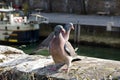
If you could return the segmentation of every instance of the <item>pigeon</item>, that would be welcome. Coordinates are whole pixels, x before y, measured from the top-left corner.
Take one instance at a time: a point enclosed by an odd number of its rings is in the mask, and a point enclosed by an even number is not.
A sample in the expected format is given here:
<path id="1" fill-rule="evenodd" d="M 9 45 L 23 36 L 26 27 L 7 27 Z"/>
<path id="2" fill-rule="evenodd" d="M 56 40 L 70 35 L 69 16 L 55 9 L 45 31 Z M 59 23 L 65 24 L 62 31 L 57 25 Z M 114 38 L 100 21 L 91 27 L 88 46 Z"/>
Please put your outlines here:
<path id="1" fill-rule="evenodd" d="M 63 36 L 66 41 L 65 46 L 64 47 L 67 52 L 69 52 L 70 56 L 71 55 L 76 55 L 75 49 L 74 49 L 69 41 L 70 32 L 73 28 L 74 31 L 74 28 L 73 23 L 69 23 L 65 25 L 64 28 L 66 32 L 61 34 L 63 35 Z M 72 54 L 70 54 L 70 53 L 71 53 Z"/>
<path id="2" fill-rule="evenodd" d="M 49 52 L 52 56 L 53 59 L 55 63 L 60 63 L 64 61 L 65 56 L 63 55 L 65 55 L 64 52 L 65 54 L 64 48 L 65 42 L 66 42 L 62 34 L 62 33 L 66 31 L 64 30 L 63 26 L 59 25 L 57 25 L 54 30 L 54 36 L 52 40 L 50 41 L 49 48 Z"/>
<path id="3" fill-rule="evenodd" d="M 64 49 L 68 55 L 72 58 L 69 62 L 70 62 L 68 67 L 72 66 L 71 65 L 71 62 L 78 61 L 82 60 L 79 58 L 78 57 L 77 53 L 76 52 L 78 48 L 75 48 L 75 50 L 69 41 L 69 38 L 71 30 L 75 30 L 74 29 L 73 23 L 67 23 L 64 27 L 64 28 L 66 32 L 61 34 L 63 35 L 63 36 L 66 41 L 64 48 Z M 69 70 L 68 69 L 68 71 L 69 71 Z"/>

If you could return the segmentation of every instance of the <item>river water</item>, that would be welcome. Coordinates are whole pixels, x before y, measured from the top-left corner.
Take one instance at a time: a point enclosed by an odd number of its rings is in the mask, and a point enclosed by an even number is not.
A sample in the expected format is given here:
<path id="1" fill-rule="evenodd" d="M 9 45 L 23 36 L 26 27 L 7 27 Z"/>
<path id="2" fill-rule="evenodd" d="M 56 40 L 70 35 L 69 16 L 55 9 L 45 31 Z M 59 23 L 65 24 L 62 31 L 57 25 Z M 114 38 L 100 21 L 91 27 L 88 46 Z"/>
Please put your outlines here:
<path id="1" fill-rule="evenodd" d="M 106 59 L 116 60 L 120 61 L 120 49 L 112 48 L 100 47 L 86 46 L 81 45 L 79 46 L 77 51 L 78 55 L 86 56 L 99 58 Z M 17 47 L 21 49 L 26 53 L 29 54 L 31 53 L 37 48 L 38 44 L 36 43 L 27 45 Z M 49 55 L 48 51 L 47 50 L 43 50 L 39 52 L 36 54 L 41 55 L 45 55 L 45 56 Z"/>

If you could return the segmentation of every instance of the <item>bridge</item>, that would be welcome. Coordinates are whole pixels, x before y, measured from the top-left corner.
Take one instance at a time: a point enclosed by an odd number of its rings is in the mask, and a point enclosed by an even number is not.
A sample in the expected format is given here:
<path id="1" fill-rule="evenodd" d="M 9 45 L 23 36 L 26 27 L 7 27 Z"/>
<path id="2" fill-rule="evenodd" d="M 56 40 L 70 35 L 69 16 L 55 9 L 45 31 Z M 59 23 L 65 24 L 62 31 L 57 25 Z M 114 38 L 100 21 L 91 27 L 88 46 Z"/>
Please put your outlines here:
<path id="1" fill-rule="evenodd" d="M 111 26 L 116 27 L 120 27 L 120 16 L 106 16 L 92 15 L 81 15 L 73 14 L 59 13 L 41 13 L 41 14 L 49 19 L 49 23 L 64 23 L 73 22 L 75 24 L 86 25 L 101 26 L 108 26 L 106 25 L 111 24 Z"/>

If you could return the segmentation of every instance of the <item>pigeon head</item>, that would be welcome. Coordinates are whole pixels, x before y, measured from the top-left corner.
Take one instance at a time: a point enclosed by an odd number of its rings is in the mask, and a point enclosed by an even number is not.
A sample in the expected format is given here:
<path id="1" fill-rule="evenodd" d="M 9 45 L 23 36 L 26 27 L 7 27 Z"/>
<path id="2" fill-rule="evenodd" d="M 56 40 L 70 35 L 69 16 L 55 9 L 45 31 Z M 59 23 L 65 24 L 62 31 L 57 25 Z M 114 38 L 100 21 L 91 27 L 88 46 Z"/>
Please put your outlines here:
<path id="1" fill-rule="evenodd" d="M 69 23 L 65 25 L 64 28 L 66 31 L 67 33 L 68 30 L 73 29 L 74 31 L 74 28 L 73 23 Z"/>
<path id="2" fill-rule="evenodd" d="M 54 29 L 55 36 L 59 35 L 60 32 L 65 32 L 65 31 L 62 25 L 57 25 Z"/>

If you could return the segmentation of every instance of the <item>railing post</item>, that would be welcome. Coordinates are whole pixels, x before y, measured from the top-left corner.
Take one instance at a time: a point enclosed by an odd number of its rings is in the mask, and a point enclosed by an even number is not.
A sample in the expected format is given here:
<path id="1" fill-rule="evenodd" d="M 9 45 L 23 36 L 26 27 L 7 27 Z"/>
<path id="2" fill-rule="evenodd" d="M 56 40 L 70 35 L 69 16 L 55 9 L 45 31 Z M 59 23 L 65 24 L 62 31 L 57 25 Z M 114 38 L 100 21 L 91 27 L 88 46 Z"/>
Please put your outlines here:
<path id="1" fill-rule="evenodd" d="M 80 24 L 78 24 L 77 29 L 78 30 L 77 33 L 77 43 L 79 43 L 80 39 L 80 32 L 81 28 Z"/>
<path id="2" fill-rule="evenodd" d="M 75 27 L 74 38 L 74 43 L 77 43 L 78 44 L 80 40 L 80 33 L 81 27 L 79 23 L 77 23 L 76 25 L 75 23 Z"/>
<path id="3" fill-rule="evenodd" d="M 75 24 L 75 28 L 74 35 L 74 43 L 76 43 L 76 39 L 77 31 L 77 24 Z"/>

